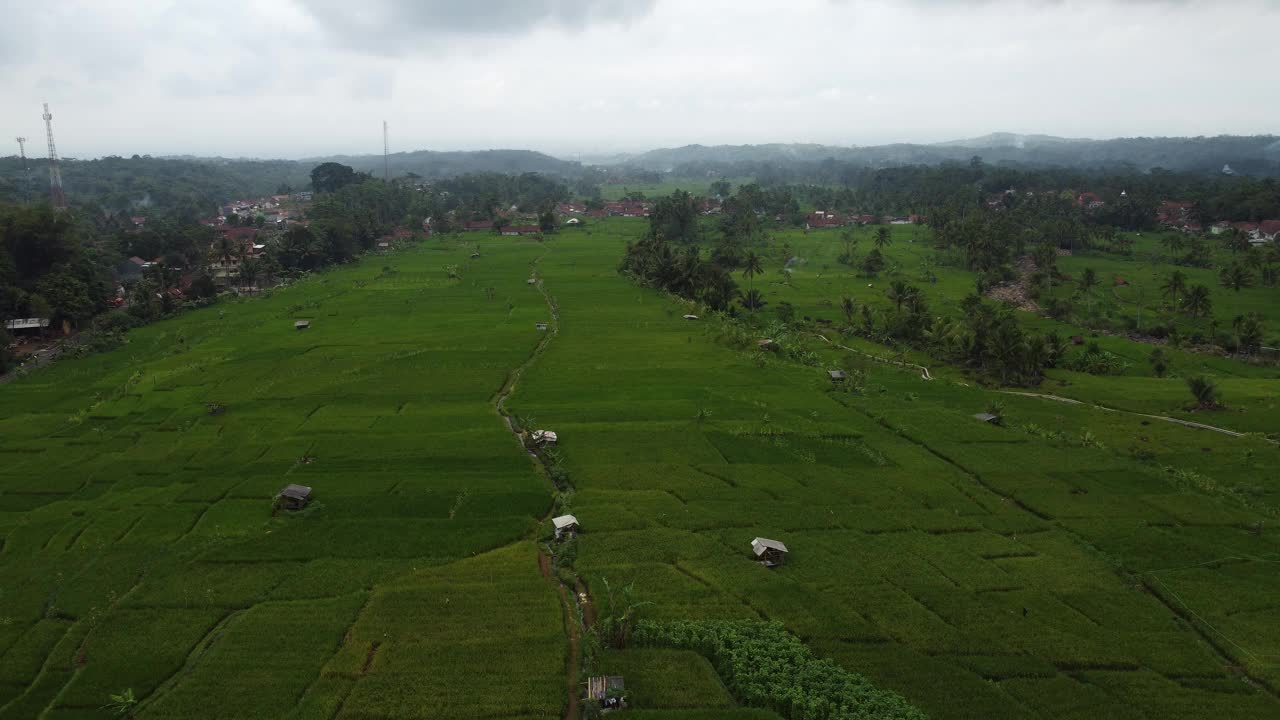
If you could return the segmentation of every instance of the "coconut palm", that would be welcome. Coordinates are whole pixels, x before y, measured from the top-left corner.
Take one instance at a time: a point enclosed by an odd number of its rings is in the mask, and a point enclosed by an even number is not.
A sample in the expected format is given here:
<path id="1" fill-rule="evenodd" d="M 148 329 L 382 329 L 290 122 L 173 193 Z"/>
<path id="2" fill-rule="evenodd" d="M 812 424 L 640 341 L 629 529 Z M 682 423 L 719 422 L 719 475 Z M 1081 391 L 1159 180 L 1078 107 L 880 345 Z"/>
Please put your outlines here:
<path id="1" fill-rule="evenodd" d="M 743 261 L 743 275 L 748 279 L 749 287 L 749 293 L 754 293 L 753 283 L 755 275 L 762 274 L 764 270 L 762 258 L 753 251 L 749 251 Z"/>
<path id="2" fill-rule="evenodd" d="M 879 228 L 878 227 L 874 241 L 877 249 L 881 249 L 891 244 L 892 240 L 890 229 L 883 226 Z"/>
<path id="3" fill-rule="evenodd" d="M 1182 301 L 1182 309 L 1194 317 L 1200 317 L 1209 313 L 1212 308 L 1212 303 L 1210 291 L 1206 286 L 1199 284 L 1189 287 Z"/>
<path id="4" fill-rule="evenodd" d="M 753 289 L 751 289 L 740 295 L 740 302 L 743 307 L 753 312 L 763 308 L 768 304 L 763 298 L 762 293 Z"/>
<path id="5" fill-rule="evenodd" d="M 844 315 L 848 325 L 853 325 L 853 318 L 856 308 L 855 301 L 849 297 L 843 297 L 841 301 L 841 310 Z"/>
<path id="6" fill-rule="evenodd" d="M 1166 280 L 1161 287 L 1162 296 L 1175 304 L 1187 291 L 1186 275 L 1181 271 L 1174 271 Z"/>
<path id="7" fill-rule="evenodd" d="M 1243 288 L 1250 287 L 1253 283 L 1253 275 L 1247 268 L 1236 262 L 1232 262 L 1230 266 L 1222 270 L 1220 274 L 1220 281 L 1223 286 L 1238 292 Z"/>
<path id="8" fill-rule="evenodd" d="M 903 280 L 893 280 L 886 292 L 887 297 L 895 303 L 897 311 L 901 312 L 903 303 L 908 299 L 911 289 Z"/>

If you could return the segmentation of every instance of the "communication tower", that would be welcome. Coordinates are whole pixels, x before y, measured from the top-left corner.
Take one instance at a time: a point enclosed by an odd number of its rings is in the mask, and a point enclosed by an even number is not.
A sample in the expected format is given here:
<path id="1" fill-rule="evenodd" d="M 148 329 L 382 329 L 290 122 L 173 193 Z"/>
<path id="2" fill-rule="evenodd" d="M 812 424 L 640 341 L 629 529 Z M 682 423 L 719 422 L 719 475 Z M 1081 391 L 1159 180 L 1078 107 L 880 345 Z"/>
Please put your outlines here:
<path id="1" fill-rule="evenodd" d="M 51 203 L 55 209 L 64 209 L 66 205 L 66 200 L 62 184 L 59 161 L 51 125 L 52 115 L 49 110 L 49 106 L 45 102 L 43 117 L 46 125 L 49 160 L 50 188 Z"/>

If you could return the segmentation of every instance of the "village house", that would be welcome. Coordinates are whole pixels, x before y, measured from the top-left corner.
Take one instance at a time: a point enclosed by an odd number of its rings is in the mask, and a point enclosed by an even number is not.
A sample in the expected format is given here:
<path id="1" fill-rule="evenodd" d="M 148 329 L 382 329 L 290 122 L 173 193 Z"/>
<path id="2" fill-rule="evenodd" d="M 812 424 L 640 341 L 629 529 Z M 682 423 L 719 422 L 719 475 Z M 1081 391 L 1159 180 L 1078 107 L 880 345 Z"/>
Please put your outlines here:
<path id="1" fill-rule="evenodd" d="M 303 509 L 309 502 L 312 491 L 311 487 L 295 484 L 289 484 L 277 494 L 276 498 L 277 506 L 287 510 L 295 511 Z"/>
<path id="2" fill-rule="evenodd" d="M 1092 192 L 1085 192 L 1077 194 L 1074 203 L 1076 207 L 1081 207 L 1087 210 L 1097 210 L 1103 208 L 1106 203 L 1102 200 L 1100 196 Z"/>
<path id="3" fill-rule="evenodd" d="M 571 515 L 563 515 L 552 519 L 556 539 L 570 538 L 575 537 L 579 530 L 579 524 L 575 516 Z"/>
<path id="4" fill-rule="evenodd" d="M 757 537 L 751 541 L 752 552 L 757 561 L 768 568 L 782 565 L 785 561 L 785 557 L 788 552 L 787 548 L 782 542 L 766 538 Z"/>
<path id="5" fill-rule="evenodd" d="M 468 221 L 463 224 L 463 230 L 468 232 L 479 231 L 491 231 L 493 228 L 493 220 L 471 220 L 473 221 Z"/>
<path id="6" fill-rule="evenodd" d="M 845 223 L 837 213 L 824 211 L 819 210 L 809 214 L 806 218 L 806 229 L 822 229 L 840 227 Z"/>

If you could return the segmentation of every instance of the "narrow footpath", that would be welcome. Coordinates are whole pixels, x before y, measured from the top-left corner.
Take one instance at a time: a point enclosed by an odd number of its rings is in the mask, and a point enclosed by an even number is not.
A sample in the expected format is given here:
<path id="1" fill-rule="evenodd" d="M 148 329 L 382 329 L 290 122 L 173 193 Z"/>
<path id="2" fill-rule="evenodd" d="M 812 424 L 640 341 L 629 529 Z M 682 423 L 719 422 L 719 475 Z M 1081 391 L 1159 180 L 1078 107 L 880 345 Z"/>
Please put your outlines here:
<path id="1" fill-rule="evenodd" d="M 562 605 L 566 633 L 569 643 L 567 666 L 565 720 L 576 720 L 580 717 L 578 688 L 581 659 L 581 639 L 584 629 L 581 619 L 585 617 L 583 606 L 590 606 L 583 587 L 570 588 L 555 575 L 552 566 L 552 558 L 540 549 L 538 555 L 539 572 L 549 582 L 555 584 Z M 534 286 L 543 297 L 549 316 L 544 334 L 526 361 L 511 371 L 503 385 L 492 398 L 495 412 L 528 455 L 537 470 L 554 490 L 560 490 L 541 456 L 527 448 L 524 435 L 506 406 L 506 401 L 514 392 L 518 382 L 526 370 L 532 366 L 558 334 L 560 321 L 557 302 L 547 291 L 543 282 L 537 275 L 537 265 L 545 255 L 534 260 L 530 268 L 530 276 L 534 281 Z M 550 517 L 550 511 L 541 519 L 544 524 Z"/>

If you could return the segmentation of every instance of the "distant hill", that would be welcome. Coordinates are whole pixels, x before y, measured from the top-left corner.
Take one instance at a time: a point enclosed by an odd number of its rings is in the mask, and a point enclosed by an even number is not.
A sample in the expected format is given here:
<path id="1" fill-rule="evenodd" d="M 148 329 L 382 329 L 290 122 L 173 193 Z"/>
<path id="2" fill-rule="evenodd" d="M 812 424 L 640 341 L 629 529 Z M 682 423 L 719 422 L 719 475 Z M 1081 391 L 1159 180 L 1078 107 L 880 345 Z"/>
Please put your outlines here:
<path id="1" fill-rule="evenodd" d="M 389 155 L 389 165 L 392 176 L 402 176 L 410 172 L 426 178 L 441 178 L 473 173 L 521 174 L 531 172 L 562 176 L 575 176 L 582 173 L 580 163 L 558 159 L 539 152 L 527 150 L 500 149 L 498 150 L 439 152 L 425 150 L 395 153 Z M 362 172 L 369 172 L 378 178 L 383 174 L 384 160 L 382 155 L 340 155 L 306 159 L 299 162 L 310 168 L 316 164 L 329 161 L 341 163 Z"/>
<path id="2" fill-rule="evenodd" d="M 728 145 L 714 146 L 692 145 L 679 148 L 659 149 L 637 155 L 625 163 L 630 166 L 654 171 L 732 172 L 735 167 L 767 165 L 783 166 L 831 160 L 880 167 L 908 164 L 932 164 L 948 161 L 965 161 L 976 155 L 988 162 L 1030 166 L 1058 166 L 1085 169 L 1135 169 L 1142 172 L 1156 167 L 1185 172 L 1216 173 L 1229 164 L 1236 172 L 1257 175 L 1280 175 L 1280 139 L 1273 135 L 1178 138 L 1126 138 L 1107 140 L 1072 139 L 1041 135 L 1021 135 L 1010 133 L 995 133 L 984 137 L 934 144 L 896 144 L 864 147 L 803 144 Z"/>

